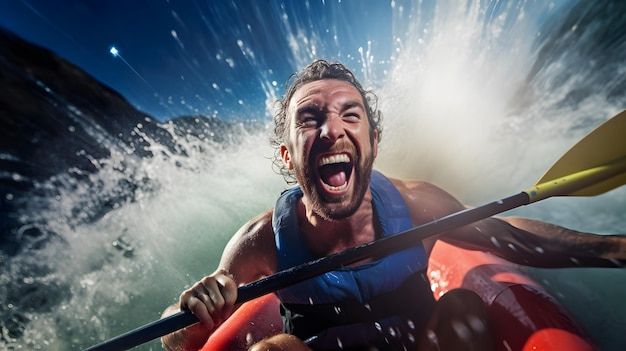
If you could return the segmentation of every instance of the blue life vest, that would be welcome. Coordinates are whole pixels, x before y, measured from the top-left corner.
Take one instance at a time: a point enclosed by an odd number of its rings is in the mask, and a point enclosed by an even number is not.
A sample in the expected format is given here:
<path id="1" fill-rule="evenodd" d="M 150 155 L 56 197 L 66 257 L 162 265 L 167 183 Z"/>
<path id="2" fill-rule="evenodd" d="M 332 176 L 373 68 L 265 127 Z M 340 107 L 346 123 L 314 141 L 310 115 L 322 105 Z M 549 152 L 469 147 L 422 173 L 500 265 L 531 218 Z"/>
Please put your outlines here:
<path id="1" fill-rule="evenodd" d="M 347 267 L 329 272 L 278 291 L 284 323 L 285 331 L 305 339 L 310 346 L 317 350 L 350 349 L 368 348 L 376 345 L 385 349 L 395 348 L 416 341 L 434 301 L 430 287 L 424 273 L 427 265 L 427 257 L 423 246 L 416 246 L 357 267 Z M 298 186 L 284 192 L 279 198 L 274 209 L 273 222 L 277 252 L 278 270 L 283 270 L 315 259 L 308 249 L 300 233 L 296 210 L 297 201 L 304 195 Z M 385 237 L 414 227 L 407 208 L 399 192 L 387 178 L 373 170 L 370 185 L 375 211 Z"/>

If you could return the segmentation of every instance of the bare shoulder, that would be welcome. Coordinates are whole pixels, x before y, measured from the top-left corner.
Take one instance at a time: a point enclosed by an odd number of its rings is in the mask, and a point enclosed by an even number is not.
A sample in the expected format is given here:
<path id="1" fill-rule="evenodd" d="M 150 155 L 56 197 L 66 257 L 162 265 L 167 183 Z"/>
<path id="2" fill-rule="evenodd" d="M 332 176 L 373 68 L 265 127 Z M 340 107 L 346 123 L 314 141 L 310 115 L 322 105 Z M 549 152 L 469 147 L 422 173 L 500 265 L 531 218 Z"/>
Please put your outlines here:
<path id="1" fill-rule="evenodd" d="M 272 226 L 272 210 L 268 210 L 254 217 L 247 222 L 235 233 L 226 246 L 222 255 L 220 264 L 220 268 L 225 269 L 235 276 L 236 281 L 240 284 L 244 284 L 275 273 L 276 269 L 276 251 Z"/>
<path id="2" fill-rule="evenodd" d="M 402 195 L 411 213 L 414 224 L 418 225 L 464 209 L 465 207 L 453 196 L 441 188 L 429 182 L 421 180 L 405 180 L 390 178 L 391 181 L 396 187 Z"/>
<path id="3" fill-rule="evenodd" d="M 405 179 L 389 178 L 389 179 L 403 195 L 406 194 L 411 194 L 415 193 L 420 194 L 427 194 L 429 193 L 443 191 L 442 189 L 438 187 L 431 183 L 422 180 L 414 179 Z"/>
<path id="4" fill-rule="evenodd" d="M 417 226 L 436 220 L 455 212 L 462 211 L 465 207 L 455 197 L 439 187 L 431 183 L 420 180 L 403 180 L 390 178 L 391 182 L 394 184 L 401 194 L 408 208 L 413 224 Z M 424 247 L 429 254 L 439 236 L 433 236 L 423 241 Z"/>

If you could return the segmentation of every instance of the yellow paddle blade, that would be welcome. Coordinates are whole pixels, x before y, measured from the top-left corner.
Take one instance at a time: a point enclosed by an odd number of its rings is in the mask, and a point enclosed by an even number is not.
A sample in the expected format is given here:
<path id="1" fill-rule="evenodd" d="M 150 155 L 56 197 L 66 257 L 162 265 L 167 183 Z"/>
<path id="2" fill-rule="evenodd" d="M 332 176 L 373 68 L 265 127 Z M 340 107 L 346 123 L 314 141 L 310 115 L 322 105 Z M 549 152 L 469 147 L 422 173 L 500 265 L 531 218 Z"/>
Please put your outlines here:
<path id="1" fill-rule="evenodd" d="M 538 181 L 534 187 L 526 191 L 530 197 L 530 203 L 552 196 L 595 196 L 626 184 L 626 109 L 602 124 L 582 139 L 558 160 Z"/>

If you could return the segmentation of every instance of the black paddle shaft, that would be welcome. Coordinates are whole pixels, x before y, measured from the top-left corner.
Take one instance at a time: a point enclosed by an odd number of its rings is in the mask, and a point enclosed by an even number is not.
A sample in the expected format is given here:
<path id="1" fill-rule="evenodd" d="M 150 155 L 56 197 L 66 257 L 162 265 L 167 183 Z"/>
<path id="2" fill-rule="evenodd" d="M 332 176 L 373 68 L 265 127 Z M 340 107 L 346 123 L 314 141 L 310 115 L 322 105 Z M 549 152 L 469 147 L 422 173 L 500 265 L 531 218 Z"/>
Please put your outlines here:
<path id="1" fill-rule="evenodd" d="M 529 196 L 525 191 L 515 195 L 474 208 L 464 210 L 402 232 L 397 234 L 351 248 L 341 252 L 302 264 L 261 279 L 238 288 L 238 294 L 237 303 L 243 303 L 325 273 L 357 262 L 372 257 L 382 257 L 409 247 L 419 245 L 421 241 L 433 235 L 454 229 L 530 203 Z M 99 351 L 126 350 L 199 322 L 197 317 L 189 311 L 182 311 L 148 324 L 92 347 L 83 351 Z"/>

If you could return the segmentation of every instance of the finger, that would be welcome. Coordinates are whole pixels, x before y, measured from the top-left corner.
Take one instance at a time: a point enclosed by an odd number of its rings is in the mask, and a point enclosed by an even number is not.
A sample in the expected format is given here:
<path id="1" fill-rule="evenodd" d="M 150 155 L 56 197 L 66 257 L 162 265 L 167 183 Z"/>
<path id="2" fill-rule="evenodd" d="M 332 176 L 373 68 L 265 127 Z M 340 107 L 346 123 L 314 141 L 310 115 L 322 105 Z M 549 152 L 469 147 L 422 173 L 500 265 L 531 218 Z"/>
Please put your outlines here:
<path id="1" fill-rule="evenodd" d="M 181 294 L 179 308 L 182 310 L 189 310 L 195 315 L 206 328 L 211 329 L 215 324 L 215 318 L 212 317 L 215 308 L 206 291 L 204 285 L 199 282 Z"/>
<path id="2" fill-rule="evenodd" d="M 188 301 L 187 305 L 189 309 L 199 320 L 205 329 L 211 330 L 218 324 L 212 316 L 204 301 L 197 297 L 193 295 Z"/>
<path id="3" fill-rule="evenodd" d="M 203 284 L 202 286 L 194 291 L 194 297 L 201 301 L 205 306 L 210 314 L 212 314 L 215 309 L 213 302 L 205 288 Z"/>
<path id="4" fill-rule="evenodd" d="M 223 297 L 224 301 L 223 317 L 226 318 L 233 312 L 235 303 L 237 299 L 238 294 L 237 285 L 235 281 L 232 276 L 228 272 L 224 271 L 223 274 L 217 275 L 216 278 L 221 295 Z"/>
<path id="5" fill-rule="evenodd" d="M 210 313 L 217 313 L 221 314 L 223 308 L 225 304 L 225 301 L 221 291 L 221 287 L 215 277 L 207 277 L 200 281 L 202 285 L 203 289 L 199 289 L 199 293 L 205 294 L 205 298 L 209 307 L 210 305 Z"/>

